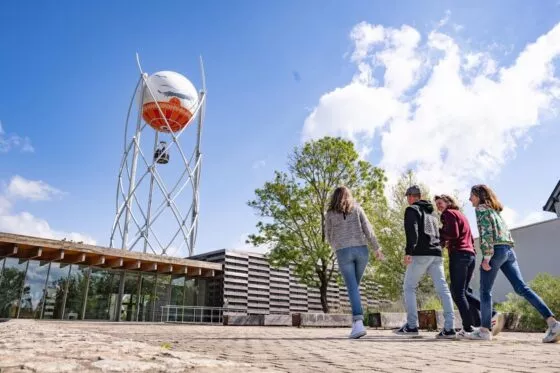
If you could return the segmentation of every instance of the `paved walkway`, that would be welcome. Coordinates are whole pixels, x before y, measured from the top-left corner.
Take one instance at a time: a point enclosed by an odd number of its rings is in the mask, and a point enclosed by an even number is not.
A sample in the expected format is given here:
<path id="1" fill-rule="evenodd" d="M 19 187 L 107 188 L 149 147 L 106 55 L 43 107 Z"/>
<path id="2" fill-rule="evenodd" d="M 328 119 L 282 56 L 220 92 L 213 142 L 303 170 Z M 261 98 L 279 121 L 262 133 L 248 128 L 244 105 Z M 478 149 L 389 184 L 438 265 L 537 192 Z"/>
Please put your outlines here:
<path id="1" fill-rule="evenodd" d="M 451 372 L 560 372 L 560 344 L 541 344 L 541 334 L 503 333 L 491 342 L 457 341 L 438 341 L 433 338 L 434 333 L 423 333 L 423 338 L 403 339 L 392 335 L 390 331 L 370 330 L 368 336 L 357 341 L 347 340 L 347 329 L 310 329 L 259 327 L 234 327 L 179 325 L 60 322 L 38 322 L 18 320 L 0 324 L 0 372 L 51 372 L 77 371 L 81 373 L 106 371 L 141 372 L 320 372 Z"/>

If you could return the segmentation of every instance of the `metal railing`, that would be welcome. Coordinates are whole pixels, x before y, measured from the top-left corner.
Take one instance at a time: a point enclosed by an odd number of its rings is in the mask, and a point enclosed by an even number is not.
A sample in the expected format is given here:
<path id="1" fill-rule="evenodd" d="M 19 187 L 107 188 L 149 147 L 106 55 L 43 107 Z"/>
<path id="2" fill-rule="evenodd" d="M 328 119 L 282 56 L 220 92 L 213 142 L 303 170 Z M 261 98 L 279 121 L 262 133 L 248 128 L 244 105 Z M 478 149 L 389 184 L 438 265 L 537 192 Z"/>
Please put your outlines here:
<path id="1" fill-rule="evenodd" d="M 172 323 L 208 324 L 223 324 L 223 315 L 245 314 L 247 310 L 231 308 L 196 306 L 189 306 L 167 305 L 165 306 L 161 306 L 161 322 Z"/>

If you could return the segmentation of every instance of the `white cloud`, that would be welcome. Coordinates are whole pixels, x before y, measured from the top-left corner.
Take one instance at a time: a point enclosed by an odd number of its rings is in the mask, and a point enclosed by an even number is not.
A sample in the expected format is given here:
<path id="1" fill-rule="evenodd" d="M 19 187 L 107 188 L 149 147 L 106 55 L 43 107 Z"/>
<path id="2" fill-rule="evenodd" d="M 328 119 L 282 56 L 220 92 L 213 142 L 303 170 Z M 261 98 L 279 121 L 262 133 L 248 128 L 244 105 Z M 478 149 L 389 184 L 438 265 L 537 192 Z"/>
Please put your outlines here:
<path id="1" fill-rule="evenodd" d="M 53 197 L 63 195 L 62 191 L 55 188 L 40 180 L 36 181 L 26 179 L 18 175 L 14 175 L 7 186 L 7 195 L 14 199 L 24 199 L 34 201 L 44 201 L 51 200 Z"/>
<path id="2" fill-rule="evenodd" d="M 266 160 L 257 160 L 259 161 L 255 161 L 252 166 L 253 169 L 258 169 L 262 168 L 266 166 Z"/>
<path id="3" fill-rule="evenodd" d="M 543 221 L 550 220 L 556 218 L 556 215 L 548 212 L 542 211 L 535 211 L 527 213 L 522 216 L 516 211 L 509 207 L 505 207 L 501 214 L 504 219 L 510 228 L 515 228 L 529 225 Z"/>
<path id="4" fill-rule="evenodd" d="M 68 232 L 53 229 L 46 220 L 37 217 L 26 211 L 17 212 L 13 211 L 17 200 L 26 199 L 34 201 L 40 201 L 49 200 L 54 196 L 63 195 L 61 191 L 41 181 L 34 181 L 26 179 L 16 175 L 11 179 L 9 184 L 0 193 L 0 231 L 10 233 L 36 236 L 45 238 L 60 239 L 64 238 L 78 242 L 93 244 L 97 243 L 91 236 L 75 232 Z"/>
<path id="5" fill-rule="evenodd" d="M 344 137 L 356 141 L 359 151 L 366 149 L 371 150 L 375 141 L 380 140 L 382 155 L 380 164 L 389 174 L 396 175 L 410 168 L 415 169 L 420 180 L 435 190 L 465 190 L 473 182 L 487 179 L 497 174 L 507 161 L 515 156 L 516 148 L 530 140 L 528 131 L 541 123 L 543 117 L 552 118 L 557 116 L 560 93 L 560 81 L 555 70 L 554 61 L 560 54 L 560 23 L 524 48 L 511 64 L 503 65 L 491 57 L 492 46 L 485 51 L 473 51 L 462 48 L 453 37 L 437 30 L 430 32 L 423 38 L 419 31 L 410 26 L 405 25 L 397 29 L 360 22 L 350 33 L 355 48 L 350 60 L 356 64 L 356 75 L 348 84 L 325 93 L 303 124 L 302 141 L 327 135 Z"/>
<path id="6" fill-rule="evenodd" d="M 34 152 L 34 149 L 29 138 L 27 137 L 23 137 L 13 134 L 8 135 L 3 129 L 1 121 L 0 122 L 0 153 L 4 153 L 8 152 L 13 149 L 19 149 L 23 152 Z"/>
<path id="7" fill-rule="evenodd" d="M 81 233 L 60 231 L 52 229 L 46 220 L 38 218 L 27 212 L 19 212 L 21 213 L 7 214 L 0 214 L 0 231 L 46 238 L 59 239 L 65 238 L 77 242 L 83 241 L 84 243 L 95 244 L 95 240 L 91 236 L 82 234 Z"/>
<path id="8" fill-rule="evenodd" d="M 270 249 L 270 245 L 266 244 L 264 245 L 254 246 L 250 243 L 246 243 L 247 237 L 250 235 L 246 233 L 239 236 L 232 246 L 227 249 L 239 252 L 248 252 L 266 254 Z"/>

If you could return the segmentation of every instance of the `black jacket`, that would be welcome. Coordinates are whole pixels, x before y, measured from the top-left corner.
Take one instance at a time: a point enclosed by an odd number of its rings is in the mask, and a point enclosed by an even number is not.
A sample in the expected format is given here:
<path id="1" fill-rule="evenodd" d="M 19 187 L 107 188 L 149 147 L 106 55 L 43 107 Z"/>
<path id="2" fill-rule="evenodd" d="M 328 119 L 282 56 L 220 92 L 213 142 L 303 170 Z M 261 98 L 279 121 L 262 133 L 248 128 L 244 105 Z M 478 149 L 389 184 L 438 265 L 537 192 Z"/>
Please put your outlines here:
<path id="1" fill-rule="evenodd" d="M 419 256 L 442 256 L 442 249 L 440 243 L 438 221 L 437 217 L 433 215 L 434 207 L 429 201 L 421 200 L 416 202 L 412 205 L 406 208 L 404 224 L 406 236 L 406 255 Z"/>

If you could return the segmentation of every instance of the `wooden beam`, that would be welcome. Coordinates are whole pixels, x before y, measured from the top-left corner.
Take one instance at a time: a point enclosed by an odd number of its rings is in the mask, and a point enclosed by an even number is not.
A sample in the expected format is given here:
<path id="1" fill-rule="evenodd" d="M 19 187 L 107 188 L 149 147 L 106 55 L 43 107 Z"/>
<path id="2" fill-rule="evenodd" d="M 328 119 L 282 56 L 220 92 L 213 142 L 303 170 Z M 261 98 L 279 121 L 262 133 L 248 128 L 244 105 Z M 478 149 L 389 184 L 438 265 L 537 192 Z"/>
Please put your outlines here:
<path id="1" fill-rule="evenodd" d="M 43 250 L 41 257 L 41 260 L 50 261 L 59 261 L 65 258 L 65 252 L 62 248 L 58 250 L 52 251 L 51 252 L 47 252 Z"/>
<path id="2" fill-rule="evenodd" d="M 187 275 L 190 276 L 198 276 L 202 275 L 202 269 L 197 267 L 187 267 Z"/>
<path id="3" fill-rule="evenodd" d="M 93 256 L 86 259 L 86 263 L 93 266 L 99 266 L 104 264 L 105 262 L 105 256 L 101 255 L 99 256 Z"/>
<path id="4" fill-rule="evenodd" d="M 212 269 L 203 269 L 202 272 L 202 276 L 205 277 L 214 277 L 215 275 L 215 271 Z"/>
<path id="5" fill-rule="evenodd" d="M 163 273 L 169 273 L 173 272 L 173 265 L 169 264 L 160 264 L 158 267 L 158 272 Z"/>
<path id="6" fill-rule="evenodd" d="M 188 267 L 178 267 L 176 264 L 173 269 L 173 274 L 180 275 L 184 275 L 188 273 Z"/>
<path id="7" fill-rule="evenodd" d="M 0 257 L 6 257 L 15 255 L 18 253 L 18 249 L 19 249 L 17 245 L 9 245 L 11 246 L 1 247 L 0 248 Z"/>
<path id="8" fill-rule="evenodd" d="M 43 249 L 39 247 L 36 247 L 23 251 L 21 256 L 19 257 L 21 258 L 32 259 L 37 258 L 42 256 L 43 250 Z"/>
<path id="9" fill-rule="evenodd" d="M 107 260 L 105 264 L 109 267 L 112 268 L 119 268 L 123 266 L 123 262 L 124 262 L 123 258 L 114 258 L 114 259 Z"/>
<path id="10" fill-rule="evenodd" d="M 141 268 L 142 271 L 150 272 L 157 271 L 158 266 L 157 263 L 145 262 L 146 263 L 142 263 Z"/>
<path id="11" fill-rule="evenodd" d="M 86 260 L 86 254 L 84 253 L 78 253 L 80 254 L 66 255 L 66 259 L 65 262 L 72 264 L 84 263 Z"/>
<path id="12" fill-rule="evenodd" d="M 124 269 L 129 270 L 137 270 L 141 268 L 141 263 L 138 259 L 137 261 L 129 262 L 125 263 L 124 265 Z"/>

